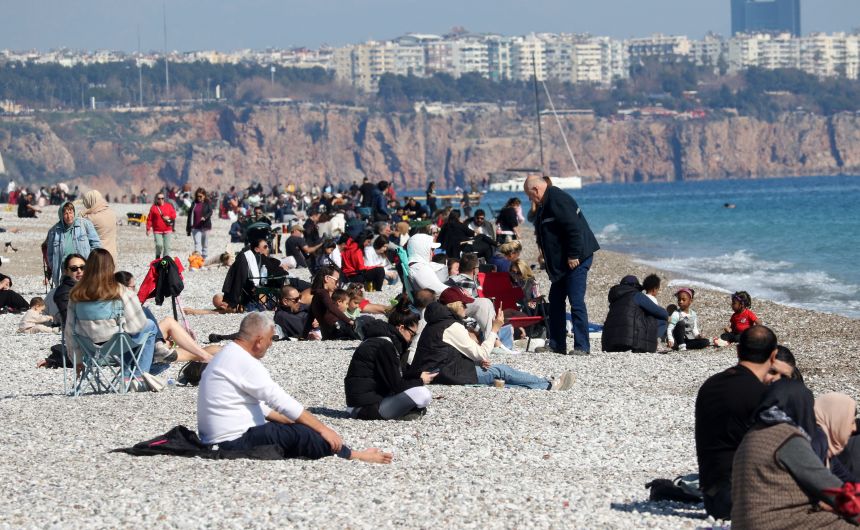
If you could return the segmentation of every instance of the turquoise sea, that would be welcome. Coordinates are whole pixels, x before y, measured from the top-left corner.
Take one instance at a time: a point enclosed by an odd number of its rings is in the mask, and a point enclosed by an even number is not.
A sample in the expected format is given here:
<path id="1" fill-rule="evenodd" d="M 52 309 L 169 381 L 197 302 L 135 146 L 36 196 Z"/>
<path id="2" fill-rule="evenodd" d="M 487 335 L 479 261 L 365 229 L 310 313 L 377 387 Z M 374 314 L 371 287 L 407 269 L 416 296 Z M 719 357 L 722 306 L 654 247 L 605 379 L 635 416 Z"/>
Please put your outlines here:
<path id="1" fill-rule="evenodd" d="M 602 247 L 632 255 L 642 262 L 672 272 L 685 283 L 728 291 L 746 290 L 755 298 L 765 298 L 789 305 L 860 318 L 860 177 L 842 176 L 638 184 L 595 184 L 572 192 L 583 210 Z M 485 195 L 481 205 L 497 209 L 513 194 L 492 192 Z M 726 203 L 735 204 L 731 209 L 724 207 Z"/>

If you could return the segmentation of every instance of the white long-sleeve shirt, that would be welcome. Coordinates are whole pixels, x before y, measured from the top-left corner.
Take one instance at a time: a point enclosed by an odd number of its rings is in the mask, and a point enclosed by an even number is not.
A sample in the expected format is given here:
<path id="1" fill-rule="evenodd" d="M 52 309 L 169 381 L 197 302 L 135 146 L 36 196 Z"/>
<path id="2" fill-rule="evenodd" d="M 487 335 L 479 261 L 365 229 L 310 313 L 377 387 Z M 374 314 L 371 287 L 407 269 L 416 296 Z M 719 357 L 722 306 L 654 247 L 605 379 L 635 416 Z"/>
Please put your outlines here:
<path id="1" fill-rule="evenodd" d="M 303 412 L 303 406 L 273 381 L 268 371 L 259 360 L 234 342 L 229 342 L 214 358 L 203 373 L 199 387 L 197 410 L 199 436 L 204 443 L 214 444 L 237 439 L 251 427 L 263 425 L 269 412 L 274 410 L 295 421 Z"/>
<path id="2" fill-rule="evenodd" d="M 464 326 L 458 322 L 453 324 L 444 330 L 443 335 L 443 342 L 457 349 L 460 353 L 478 363 L 485 360 L 489 360 L 489 356 L 494 347 L 497 336 L 494 332 L 490 331 L 485 334 L 485 339 L 483 343 L 479 344 L 473 340 Z"/>

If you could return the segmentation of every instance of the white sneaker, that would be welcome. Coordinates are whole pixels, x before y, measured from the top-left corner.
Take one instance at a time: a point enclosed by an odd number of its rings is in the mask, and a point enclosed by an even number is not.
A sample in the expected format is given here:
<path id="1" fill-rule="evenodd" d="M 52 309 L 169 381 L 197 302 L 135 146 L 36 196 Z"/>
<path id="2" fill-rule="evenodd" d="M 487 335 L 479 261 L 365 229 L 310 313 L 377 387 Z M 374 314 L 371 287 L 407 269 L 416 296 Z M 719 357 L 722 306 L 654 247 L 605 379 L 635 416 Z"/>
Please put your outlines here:
<path id="1" fill-rule="evenodd" d="M 685 351 L 687 350 L 687 346 L 686 344 L 682 344 L 678 346 L 678 351 Z"/>
<path id="2" fill-rule="evenodd" d="M 559 378 L 553 381 L 550 388 L 551 391 L 566 391 L 570 389 L 574 384 L 576 380 L 575 374 L 571 371 L 566 371 L 560 375 Z"/>
<path id="3" fill-rule="evenodd" d="M 713 345 L 720 348 L 725 347 L 729 345 L 729 342 L 718 337 L 713 338 Z"/>

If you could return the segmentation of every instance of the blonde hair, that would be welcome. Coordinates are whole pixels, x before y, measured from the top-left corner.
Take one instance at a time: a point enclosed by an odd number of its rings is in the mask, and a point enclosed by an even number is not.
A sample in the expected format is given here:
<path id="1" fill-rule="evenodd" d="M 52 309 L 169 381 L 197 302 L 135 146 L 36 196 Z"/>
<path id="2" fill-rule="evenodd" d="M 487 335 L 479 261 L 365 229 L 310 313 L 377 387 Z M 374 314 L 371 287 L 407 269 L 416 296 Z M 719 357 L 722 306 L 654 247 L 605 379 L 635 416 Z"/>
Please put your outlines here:
<path id="1" fill-rule="evenodd" d="M 517 239 L 503 244 L 500 247 L 500 251 L 503 255 L 508 256 L 514 253 L 521 253 L 522 249 L 521 243 Z"/>
<path id="2" fill-rule="evenodd" d="M 409 235 L 410 227 L 409 223 L 405 222 L 400 222 L 395 225 L 395 233 L 398 235 Z"/>
<path id="3" fill-rule="evenodd" d="M 461 301 L 455 301 L 447 304 L 446 303 L 446 307 L 450 309 L 454 313 L 459 316 L 463 316 L 465 313 L 465 304 Z"/>
<path id="4" fill-rule="evenodd" d="M 534 275 L 532 269 L 523 259 L 519 259 L 511 264 L 511 269 L 516 268 L 519 272 L 520 276 L 526 281 L 533 279 Z"/>
<path id="5" fill-rule="evenodd" d="M 77 302 L 82 301 L 99 301 L 120 299 L 122 286 L 115 278 L 115 268 L 113 258 L 109 252 L 100 248 L 92 250 L 86 261 L 86 271 L 83 277 L 70 291 L 70 300 Z"/>

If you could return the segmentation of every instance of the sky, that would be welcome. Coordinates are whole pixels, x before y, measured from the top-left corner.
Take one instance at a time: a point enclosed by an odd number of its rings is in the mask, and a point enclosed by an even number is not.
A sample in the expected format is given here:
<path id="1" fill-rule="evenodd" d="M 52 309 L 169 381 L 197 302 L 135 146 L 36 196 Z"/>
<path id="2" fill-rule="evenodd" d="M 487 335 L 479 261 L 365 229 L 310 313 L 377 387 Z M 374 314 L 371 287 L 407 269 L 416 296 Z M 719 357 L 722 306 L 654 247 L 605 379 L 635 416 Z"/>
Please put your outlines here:
<path id="1" fill-rule="evenodd" d="M 621 38 L 647 35 L 658 32 L 700 38 L 710 30 L 727 36 L 730 31 L 729 0 L 169 0 L 1 0 L 0 5 L 0 49 L 43 50 L 65 47 L 75 49 L 137 50 L 139 32 L 143 51 L 163 49 L 163 7 L 166 3 L 169 48 L 176 51 L 257 49 L 299 47 L 340 46 L 372 39 L 385 40 L 411 32 L 442 34 L 459 25 L 471 31 L 518 35 L 536 32 L 588 33 Z M 848 31 L 860 26 L 860 0 L 804 0 L 802 4 L 802 33 Z"/>

